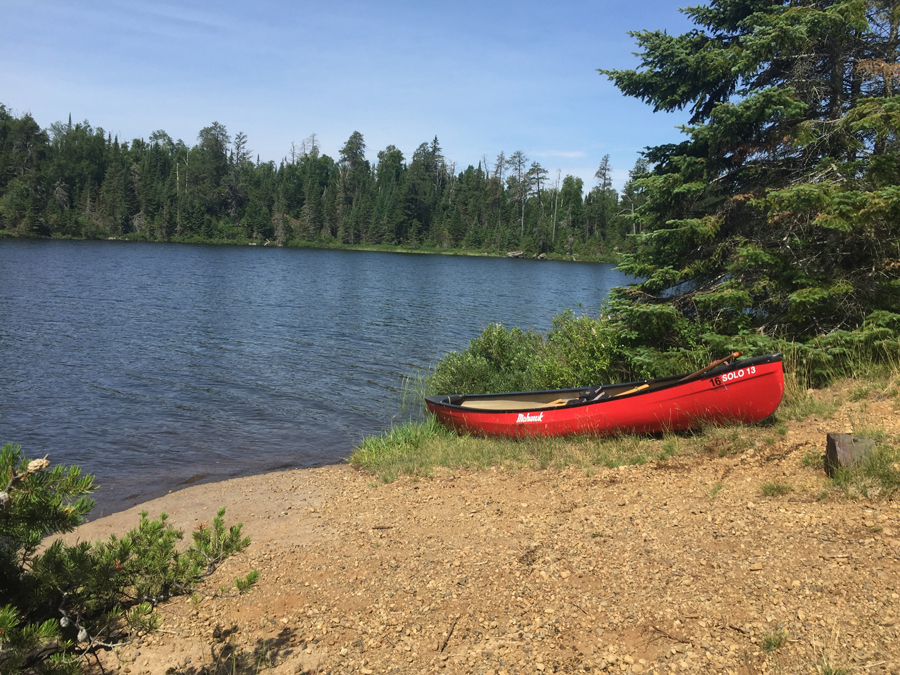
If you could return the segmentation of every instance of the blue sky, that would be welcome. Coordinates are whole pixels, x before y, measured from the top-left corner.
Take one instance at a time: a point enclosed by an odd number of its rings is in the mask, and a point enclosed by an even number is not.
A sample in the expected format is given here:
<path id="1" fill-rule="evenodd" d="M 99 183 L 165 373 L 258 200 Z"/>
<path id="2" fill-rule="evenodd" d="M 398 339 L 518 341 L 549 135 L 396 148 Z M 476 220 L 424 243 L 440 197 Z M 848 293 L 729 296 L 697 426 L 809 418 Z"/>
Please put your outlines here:
<path id="1" fill-rule="evenodd" d="M 622 186 L 642 147 L 679 140 L 686 113 L 654 114 L 648 105 L 622 96 L 596 69 L 635 67 L 634 42 L 627 30 L 664 29 L 678 34 L 690 27 L 673 0 L 569 2 L 447 2 L 367 1 L 155 2 L 151 0 L 0 0 L 0 101 L 17 114 L 30 112 L 42 127 L 69 117 L 101 127 L 124 140 L 149 136 L 156 128 L 194 145 L 199 130 L 217 120 L 232 134 L 246 132 L 250 149 L 264 161 L 281 161 L 292 145 L 315 133 L 323 152 L 335 157 L 353 130 L 363 133 L 370 161 L 389 144 L 397 145 L 408 160 L 417 146 L 437 136 L 447 158 L 459 171 L 485 157 L 492 166 L 498 154 L 520 150 L 555 176 L 557 170 L 583 178 L 588 189 L 603 155 L 609 154 L 617 188 Z"/>

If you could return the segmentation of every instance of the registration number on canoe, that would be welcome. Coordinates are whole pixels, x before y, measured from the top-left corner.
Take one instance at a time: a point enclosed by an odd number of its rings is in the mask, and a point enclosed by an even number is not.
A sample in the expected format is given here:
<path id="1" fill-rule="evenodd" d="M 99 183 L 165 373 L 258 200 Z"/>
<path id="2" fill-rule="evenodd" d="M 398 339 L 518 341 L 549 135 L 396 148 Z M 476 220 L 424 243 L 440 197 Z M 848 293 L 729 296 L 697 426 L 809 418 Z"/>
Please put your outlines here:
<path id="1" fill-rule="evenodd" d="M 713 377 L 711 380 L 711 385 L 713 388 L 721 386 L 744 377 L 749 374 L 756 374 L 756 369 L 754 365 L 746 369 L 741 369 L 727 373 L 720 376 Z"/>

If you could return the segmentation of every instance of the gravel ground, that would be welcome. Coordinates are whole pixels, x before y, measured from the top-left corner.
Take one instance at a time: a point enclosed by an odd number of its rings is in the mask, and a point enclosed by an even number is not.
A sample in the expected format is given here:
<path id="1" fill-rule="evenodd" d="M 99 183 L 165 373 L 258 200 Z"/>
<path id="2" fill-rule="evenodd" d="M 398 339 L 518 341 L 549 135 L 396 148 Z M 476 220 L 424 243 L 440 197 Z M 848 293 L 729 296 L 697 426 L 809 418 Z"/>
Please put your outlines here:
<path id="1" fill-rule="evenodd" d="M 283 472 L 191 488 L 81 527 L 75 536 L 91 540 L 135 525 L 138 510 L 167 511 L 175 525 L 189 529 L 210 517 L 217 506 L 227 506 L 226 521 L 241 519 L 254 544 L 225 563 L 203 589 L 208 595 L 200 602 L 181 597 L 161 607 L 162 630 L 101 658 L 105 670 L 132 674 L 273 673 L 633 673 L 817 673 L 825 662 L 848 673 L 900 673 L 900 501 L 848 500 L 830 486 L 818 464 L 809 460 L 824 451 L 825 431 L 850 432 L 862 414 L 878 417 L 887 433 L 899 432 L 895 400 L 849 403 L 828 420 L 811 417 L 780 435 L 767 428 L 747 428 L 744 452 L 721 455 L 723 449 L 636 466 L 593 470 L 489 469 L 377 484 L 371 476 L 346 466 Z M 216 589 L 255 567 L 261 580 L 247 595 L 216 594 Z M 761 489 L 764 483 L 791 486 L 786 494 L 766 498 Z"/>

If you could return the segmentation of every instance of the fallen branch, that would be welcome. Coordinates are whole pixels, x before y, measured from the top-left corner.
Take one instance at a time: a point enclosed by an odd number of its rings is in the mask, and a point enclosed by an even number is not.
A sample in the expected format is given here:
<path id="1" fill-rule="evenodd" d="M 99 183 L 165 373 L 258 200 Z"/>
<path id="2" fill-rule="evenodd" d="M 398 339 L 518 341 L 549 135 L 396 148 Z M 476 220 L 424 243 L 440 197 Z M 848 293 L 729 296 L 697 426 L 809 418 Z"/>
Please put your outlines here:
<path id="1" fill-rule="evenodd" d="M 664 629 L 657 626 L 651 626 L 652 629 L 671 640 L 677 642 L 687 644 L 692 642 L 688 639 L 682 636 L 673 635 Z"/>
<path id="2" fill-rule="evenodd" d="M 460 618 L 458 615 L 451 624 L 447 635 L 440 647 L 439 651 L 443 652 L 447 645 Z"/>

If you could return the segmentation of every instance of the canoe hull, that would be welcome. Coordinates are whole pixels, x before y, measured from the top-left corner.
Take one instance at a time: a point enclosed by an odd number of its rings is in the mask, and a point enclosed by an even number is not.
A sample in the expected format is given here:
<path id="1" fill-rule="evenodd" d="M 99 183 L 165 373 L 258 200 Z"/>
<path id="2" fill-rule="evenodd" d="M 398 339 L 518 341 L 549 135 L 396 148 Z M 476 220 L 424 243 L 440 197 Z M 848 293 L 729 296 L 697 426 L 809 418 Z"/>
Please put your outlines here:
<path id="1" fill-rule="evenodd" d="M 650 433 L 691 429 L 707 424 L 761 421 L 773 413 L 781 402 L 785 390 L 781 354 L 770 354 L 719 367 L 701 376 L 680 382 L 682 376 L 620 385 L 624 392 L 648 383 L 648 390 L 617 396 L 594 403 L 562 407 L 545 406 L 516 409 L 514 403 L 509 410 L 478 409 L 479 400 L 486 406 L 504 395 L 465 396 L 465 406 L 456 403 L 464 397 L 434 396 L 425 398 L 429 409 L 446 427 L 471 434 L 504 437 L 539 436 L 558 436 L 581 434 Z M 525 392 L 507 395 L 514 402 L 517 396 L 532 399 L 540 395 L 549 400 L 572 395 L 579 390 L 560 390 L 549 392 Z"/>

